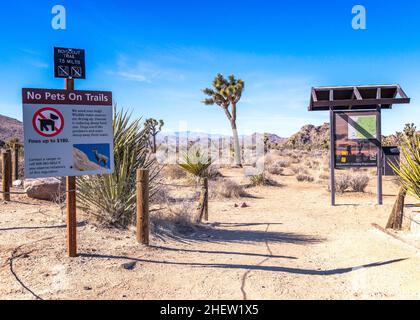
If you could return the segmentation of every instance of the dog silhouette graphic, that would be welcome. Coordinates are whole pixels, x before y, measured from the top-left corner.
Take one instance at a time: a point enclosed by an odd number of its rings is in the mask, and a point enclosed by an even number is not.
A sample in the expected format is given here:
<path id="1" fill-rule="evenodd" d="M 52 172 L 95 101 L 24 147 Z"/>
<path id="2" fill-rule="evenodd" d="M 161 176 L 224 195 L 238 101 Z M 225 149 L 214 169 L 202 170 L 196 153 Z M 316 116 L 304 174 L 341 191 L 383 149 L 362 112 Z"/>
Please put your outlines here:
<path id="1" fill-rule="evenodd" d="M 55 131 L 55 121 L 59 119 L 59 117 L 53 114 L 50 114 L 50 119 L 38 119 L 40 123 L 40 128 L 41 132 L 47 131 L 47 132 L 51 131 Z"/>

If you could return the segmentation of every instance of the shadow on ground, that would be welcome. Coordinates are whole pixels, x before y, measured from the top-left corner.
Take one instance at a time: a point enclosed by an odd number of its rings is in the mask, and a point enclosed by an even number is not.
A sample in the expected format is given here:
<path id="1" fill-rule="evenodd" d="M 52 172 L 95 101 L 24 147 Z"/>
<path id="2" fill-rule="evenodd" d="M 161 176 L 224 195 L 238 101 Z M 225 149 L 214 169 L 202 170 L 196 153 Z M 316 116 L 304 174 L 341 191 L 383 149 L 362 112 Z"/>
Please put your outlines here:
<path id="1" fill-rule="evenodd" d="M 188 266 L 202 268 L 215 268 L 230 269 L 253 270 L 261 271 L 280 272 L 305 275 L 326 276 L 349 273 L 364 268 L 368 268 L 379 267 L 403 261 L 408 260 L 408 258 L 396 259 L 380 262 L 376 262 L 358 266 L 349 267 L 324 270 L 304 269 L 288 267 L 239 264 L 227 264 L 186 262 L 164 261 L 137 258 L 125 256 L 119 256 L 83 253 L 80 256 L 93 259 L 105 259 L 128 260 L 132 262 L 148 263 L 166 265 Z"/>

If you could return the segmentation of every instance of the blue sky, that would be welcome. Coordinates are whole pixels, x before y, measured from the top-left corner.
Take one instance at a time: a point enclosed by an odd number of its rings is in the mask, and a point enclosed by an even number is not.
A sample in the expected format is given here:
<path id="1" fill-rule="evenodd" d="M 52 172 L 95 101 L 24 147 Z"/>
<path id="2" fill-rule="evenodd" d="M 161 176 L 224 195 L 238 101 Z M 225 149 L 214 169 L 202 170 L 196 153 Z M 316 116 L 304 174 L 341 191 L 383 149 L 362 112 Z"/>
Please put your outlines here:
<path id="1" fill-rule="evenodd" d="M 53 78 L 53 46 L 86 48 L 87 80 L 76 80 L 76 89 L 112 90 L 117 105 L 132 110 L 136 116 L 163 118 L 169 131 L 187 130 L 229 134 L 230 128 L 224 114 L 217 106 L 203 106 L 201 89 L 209 85 L 218 72 L 239 75 L 246 82 L 246 89 L 239 107 L 238 124 L 240 133 L 270 132 L 285 136 L 292 134 L 305 124 L 321 124 L 328 121 L 328 113 L 308 113 L 307 108 L 311 86 L 400 83 L 412 99 L 411 105 L 402 105 L 383 113 L 383 133 L 388 134 L 401 129 L 406 122 L 414 122 L 420 127 L 420 96 L 418 88 L 420 84 L 420 2 L 404 0 L 398 1 L 345 0 L 325 1 L 235 1 L 106 1 L 72 0 L 39 1 L 16 0 L 1 3 L 0 20 L 1 49 L 0 54 L 0 114 L 21 119 L 21 87 L 62 88 L 63 80 Z M 67 8 L 67 30 L 51 29 L 51 8 L 59 3 Z M 367 30 L 352 30 L 352 7 L 357 4 L 365 5 L 367 11 Z"/>

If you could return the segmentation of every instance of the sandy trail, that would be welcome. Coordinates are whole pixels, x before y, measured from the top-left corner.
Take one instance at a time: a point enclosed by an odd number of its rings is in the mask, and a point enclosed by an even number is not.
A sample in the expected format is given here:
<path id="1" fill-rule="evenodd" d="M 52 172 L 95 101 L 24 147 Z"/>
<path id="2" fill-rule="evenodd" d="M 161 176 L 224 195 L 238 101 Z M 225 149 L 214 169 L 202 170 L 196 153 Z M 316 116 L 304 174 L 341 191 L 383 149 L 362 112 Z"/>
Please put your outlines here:
<path id="1" fill-rule="evenodd" d="M 371 223 L 384 224 L 392 206 L 395 191 L 389 185 L 386 190 L 385 205 L 381 207 L 370 204 L 375 202 L 374 194 L 349 194 L 339 198 L 340 205 L 334 208 L 328 207 L 328 194 L 324 187 L 314 184 L 298 184 L 293 177 L 281 177 L 284 187 L 260 187 L 249 190 L 253 197 L 239 200 L 211 201 L 210 225 L 180 239 L 164 239 L 152 238 L 152 246 L 148 248 L 137 245 L 132 231 L 103 230 L 81 220 L 79 227 L 79 258 L 71 259 L 65 257 L 65 227 L 62 215 L 57 207 L 43 202 L 14 203 L 0 204 L 0 299 L 277 299 L 420 299 L 420 256 L 418 250 L 386 235 L 372 227 Z M 249 208 L 235 208 L 234 203 L 248 203 Z M 129 270 L 122 267 L 123 263 L 131 263 Z"/>

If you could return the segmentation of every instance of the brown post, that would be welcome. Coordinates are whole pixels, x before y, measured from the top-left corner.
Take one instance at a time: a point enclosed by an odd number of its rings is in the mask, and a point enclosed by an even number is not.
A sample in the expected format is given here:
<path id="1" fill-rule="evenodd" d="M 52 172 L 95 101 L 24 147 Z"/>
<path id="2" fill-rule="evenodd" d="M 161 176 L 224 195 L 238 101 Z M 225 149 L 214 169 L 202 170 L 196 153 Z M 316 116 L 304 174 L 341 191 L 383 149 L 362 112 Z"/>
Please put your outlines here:
<path id="1" fill-rule="evenodd" d="M 6 201 L 10 201 L 10 181 L 9 183 L 10 175 L 10 171 L 11 171 L 9 158 L 10 154 L 11 153 L 3 152 L 2 155 L 2 186 L 3 200 Z"/>
<path id="2" fill-rule="evenodd" d="M 66 177 L 66 192 L 67 206 L 66 204 L 67 212 L 67 251 L 69 257 L 77 257 L 77 228 L 76 205 L 76 177 Z M 65 89 L 70 91 L 74 90 L 74 79 L 65 79 Z"/>
<path id="3" fill-rule="evenodd" d="M 208 182 L 208 178 L 204 178 L 204 188 L 205 192 L 204 201 L 204 220 L 207 221 L 209 220 L 209 212 L 208 207 L 209 191 Z"/>
<path id="4" fill-rule="evenodd" d="M 13 179 L 12 170 L 12 153 L 10 149 L 9 149 L 5 152 L 9 155 L 7 156 L 8 168 L 8 184 L 10 188 L 11 188 L 13 184 L 12 177 Z"/>
<path id="5" fill-rule="evenodd" d="M 17 144 L 15 144 L 14 148 L 12 166 L 13 164 L 13 175 L 12 180 L 15 181 L 19 179 L 19 145 Z"/>
<path id="6" fill-rule="evenodd" d="M 142 244 L 149 245 L 149 171 L 145 169 L 138 169 L 137 172 L 137 189 L 136 187 L 137 193 L 137 241 Z"/>

